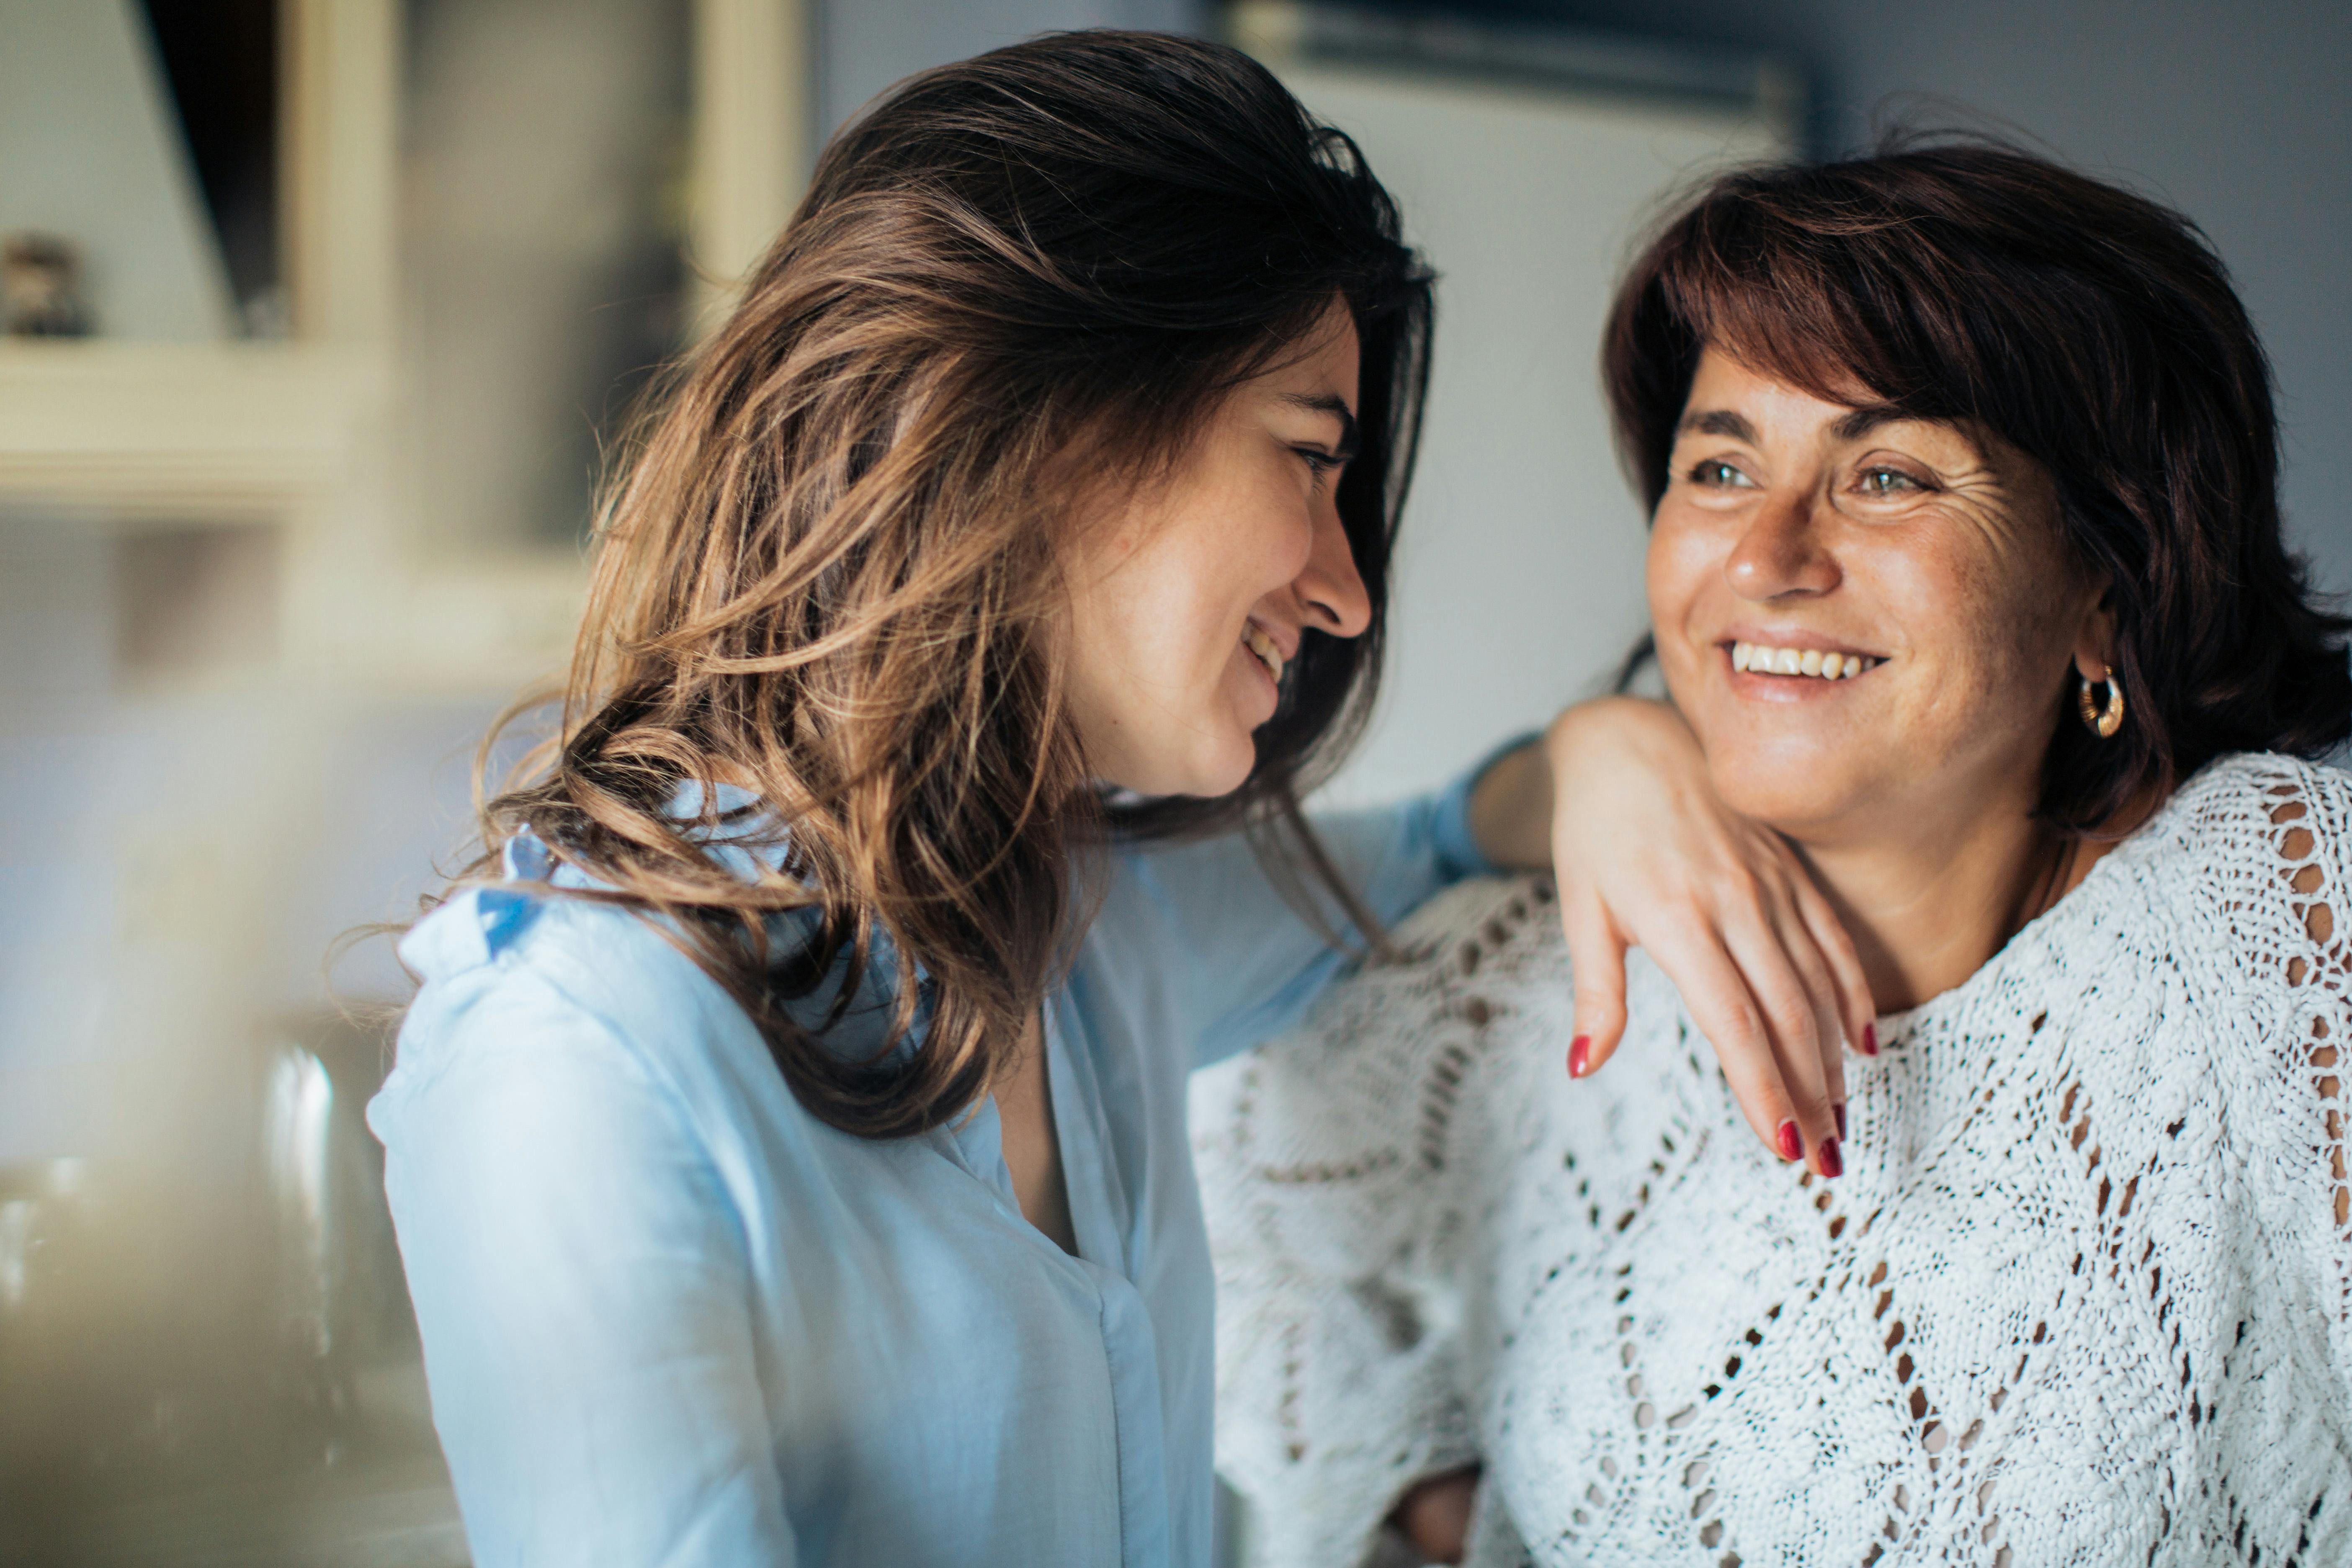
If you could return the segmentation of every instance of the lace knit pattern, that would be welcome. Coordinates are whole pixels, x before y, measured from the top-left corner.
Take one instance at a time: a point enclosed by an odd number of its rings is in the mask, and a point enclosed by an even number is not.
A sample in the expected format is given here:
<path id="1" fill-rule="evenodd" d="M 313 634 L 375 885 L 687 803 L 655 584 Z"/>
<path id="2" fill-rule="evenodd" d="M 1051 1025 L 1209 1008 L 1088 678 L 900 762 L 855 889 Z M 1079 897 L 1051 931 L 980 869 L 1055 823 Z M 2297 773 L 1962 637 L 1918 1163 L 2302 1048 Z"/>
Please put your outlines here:
<path id="1" fill-rule="evenodd" d="M 2352 777 L 2279 757 L 2242 755 L 2214 763 L 1962 986 L 1881 1025 L 1882 1055 L 1850 1058 L 1846 1175 L 1825 1183 L 1761 1150 L 1670 984 L 1636 953 L 1625 1044 L 1592 1080 L 1566 1079 L 1571 993 L 1562 942 L 1540 881 L 1484 880 L 1441 898 L 1397 933 L 1406 956 L 1339 985 L 1304 1029 L 1194 1079 L 1195 1148 L 1219 1268 L 1219 1468 L 1250 1499 L 1257 1563 L 1328 1568 L 1366 1561 L 1392 1501 L 1415 1479 L 1474 1460 L 1486 1466 L 1471 1561 L 1612 1565 L 2352 1563 L 2352 1283 L 2338 1049 L 2352 1016 L 2341 890 L 2352 831 Z"/>

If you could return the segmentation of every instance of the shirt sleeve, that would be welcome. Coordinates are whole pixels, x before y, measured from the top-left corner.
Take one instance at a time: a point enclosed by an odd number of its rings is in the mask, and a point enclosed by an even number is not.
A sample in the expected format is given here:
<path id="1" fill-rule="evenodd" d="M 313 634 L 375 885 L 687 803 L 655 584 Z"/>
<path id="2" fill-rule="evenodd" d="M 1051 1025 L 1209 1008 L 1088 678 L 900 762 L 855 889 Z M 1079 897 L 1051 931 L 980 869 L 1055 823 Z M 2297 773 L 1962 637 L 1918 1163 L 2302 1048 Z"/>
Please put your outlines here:
<path id="1" fill-rule="evenodd" d="M 1283 1031 L 1301 1018 L 1314 999 L 1359 953 L 1359 938 L 1337 906 L 1304 876 L 1299 883 L 1322 917 L 1320 925 L 1287 900 L 1244 837 L 1239 834 L 1127 856 L 1110 900 L 1139 900 L 1153 908 L 1173 947 L 1163 964 L 1195 1067 L 1215 1062 Z M 1468 823 L 1469 794 L 1488 765 L 1533 738 L 1523 735 L 1497 747 L 1442 791 L 1386 807 L 1319 815 L 1311 821 L 1334 866 L 1383 926 L 1402 919 L 1433 894 L 1465 878 L 1498 871 L 1478 849 Z"/>
<path id="2" fill-rule="evenodd" d="M 747 1302 L 751 1299 L 743 1235 L 714 1171 L 676 1102 L 606 1026 L 531 975 L 488 972 L 479 996 L 437 1019 L 428 1060 L 395 1073 L 376 1110 L 388 1148 L 386 1184 L 421 1331 L 433 1408 L 477 1563 L 488 1568 L 523 1564 L 789 1565 L 796 1557 L 773 1458 Z"/>

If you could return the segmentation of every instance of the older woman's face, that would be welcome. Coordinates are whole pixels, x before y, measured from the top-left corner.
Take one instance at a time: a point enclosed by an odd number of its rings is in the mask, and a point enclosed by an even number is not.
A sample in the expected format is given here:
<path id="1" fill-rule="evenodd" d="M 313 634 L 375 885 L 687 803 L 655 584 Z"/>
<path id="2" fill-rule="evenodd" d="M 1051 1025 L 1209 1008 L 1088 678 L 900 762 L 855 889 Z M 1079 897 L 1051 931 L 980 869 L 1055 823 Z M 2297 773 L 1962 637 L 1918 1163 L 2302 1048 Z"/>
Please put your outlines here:
<path id="1" fill-rule="evenodd" d="M 2027 809 L 2037 792 L 2039 764 L 2071 688 L 2070 663 L 2096 660 L 2103 643 L 2097 591 L 2062 551 L 2054 486 L 2039 464 L 2003 443 L 1935 423 L 1881 420 L 1856 407 L 1821 400 L 1710 348 L 1702 357 L 1679 427 L 1648 553 L 1648 592 L 1662 665 L 1673 694 L 1704 745 L 1717 790 L 1734 808 L 1813 842 L 1948 827 L 1976 809 Z"/>

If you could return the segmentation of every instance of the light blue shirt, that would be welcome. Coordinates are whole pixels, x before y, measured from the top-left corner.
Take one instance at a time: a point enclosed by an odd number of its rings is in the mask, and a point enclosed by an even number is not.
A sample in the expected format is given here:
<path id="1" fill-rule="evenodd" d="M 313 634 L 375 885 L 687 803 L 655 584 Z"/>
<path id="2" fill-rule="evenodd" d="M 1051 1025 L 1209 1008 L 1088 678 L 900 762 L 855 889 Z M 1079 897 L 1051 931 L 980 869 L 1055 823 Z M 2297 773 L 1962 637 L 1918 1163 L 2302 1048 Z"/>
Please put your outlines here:
<path id="1" fill-rule="evenodd" d="M 877 1142 L 835 1131 L 799 1106 L 747 1016 L 661 933 L 618 908 L 496 886 L 467 890 L 419 922 L 400 950 L 424 983 L 401 1030 L 396 1067 L 370 1109 L 420 1328 L 436 1422 L 478 1564 L 625 1565 L 1204 1565 L 1212 1553 L 1213 1279 L 1185 1126 L 1186 1072 L 1285 1028 L 1348 961 L 1283 900 L 1242 841 L 1122 852 L 1067 984 L 1046 1006 L 1047 1071 L 1078 1255 L 1071 1258 L 1022 1217 L 1002 1155 L 993 1101 L 927 1134 Z M 1471 774 L 1442 795 L 1318 824 L 1373 912 L 1393 921 L 1452 879 L 1487 869 L 1468 832 L 1465 799 Z M 545 876 L 546 850 L 528 837 L 508 847 L 509 878 Z"/>

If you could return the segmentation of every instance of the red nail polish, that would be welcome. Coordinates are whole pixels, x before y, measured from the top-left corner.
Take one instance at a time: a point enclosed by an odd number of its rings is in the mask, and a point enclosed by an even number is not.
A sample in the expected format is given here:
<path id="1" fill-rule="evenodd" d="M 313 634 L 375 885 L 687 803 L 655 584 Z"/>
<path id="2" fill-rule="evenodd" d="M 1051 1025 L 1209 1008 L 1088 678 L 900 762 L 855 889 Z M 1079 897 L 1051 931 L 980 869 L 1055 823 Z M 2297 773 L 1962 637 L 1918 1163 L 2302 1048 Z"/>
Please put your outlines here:
<path id="1" fill-rule="evenodd" d="M 1874 1056 L 1879 1053 L 1874 1024 L 1865 1024 L 1861 1047 L 1865 1055 Z"/>
<path id="2" fill-rule="evenodd" d="M 1779 1151 L 1784 1160 L 1793 1162 L 1801 1160 L 1803 1153 L 1801 1133 L 1792 1119 L 1780 1123 L 1777 1133 Z"/>
<path id="3" fill-rule="evenodd" d="M 1821 1173 L 1824 1177 L 1834 1178 L 1842 1175 L 1843 1169 L 1837 1140 L 1832 1138 L 1822 1141 L 1818 1152 L 1818 1157 Z"/>
<path id="4" fill-rule="evenodd" d="M 1572 1039 L 1568 1059 L 1568 1070 L 1571 1078 L 1581 1078 L 1587 1070 L 1590 1044 L 1589 1037 L 1580 1035 Z"/>
<path id="5" fill-rule="evenodd" d="M 1833 1107 L 1834 1119 L 1837 1130 L 1837 1136 L 1841 1141 L 1847 1136 L 1847 1113 L 1845 1102 L 1837 1102 Z"/>

